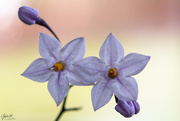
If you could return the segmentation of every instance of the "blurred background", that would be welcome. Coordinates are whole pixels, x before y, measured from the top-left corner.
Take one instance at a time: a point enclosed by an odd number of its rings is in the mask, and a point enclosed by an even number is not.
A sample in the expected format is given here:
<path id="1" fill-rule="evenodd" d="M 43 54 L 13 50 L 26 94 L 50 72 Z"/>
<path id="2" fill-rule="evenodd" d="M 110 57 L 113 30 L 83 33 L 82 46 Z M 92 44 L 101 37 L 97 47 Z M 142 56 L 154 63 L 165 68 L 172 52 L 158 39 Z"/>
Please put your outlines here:
<path id="1" fill-rule="evenodd" d="M 91 101 L 91 90 L 92 86 L 86 87 L 74 87 L 70 90 L 67 102 L 67 107 L 82 107 L 82 110 L 75 112 L 66 112 L 61 118 L 62 121 L 118 121 L 171 121 L 180 121 L 180 114 L 180 67 L 180 0 L 92 0 L 19 0 L 0 0 L 0 82 L 0 115 L 7 114 L 12 114 L 16 121 L 53 121 L 59 113 L 61 106 L 57 107 L 54 101 L 51 97 L 47 89 L 47 83 L 38 83 L 21 76 L 24 71 L 32 61 L 40 57 L 38 49 L 39 31 L 53 36 L 50 32 L 43 27 L 36 25 L 28 26 L 21 22 L 18 18 L 17 14 L 19 7 L 26 5 L 38 9 L 40 17 L 44 19 L 51 27 L 59 37 L 63 46 L 74 38 L 84 36 L 86 41 L 86 53 L 85 57 L 90 56 L 98 56 L 99 50 L 102 44 L 111 31 L 124 47 L 125 55 L 132 52 L 140 53 L 146 55 L 150 55 L 151 59 L 144 70 L 139 74 L 134 76 L 137 81 L 139 88 L 139 94 L 138 101 L 141 107 L 140 113 L 130 118 L 125 118 L 114 110 L 115 104 L 114 98 L 106 105 L 94 113 Z"/>

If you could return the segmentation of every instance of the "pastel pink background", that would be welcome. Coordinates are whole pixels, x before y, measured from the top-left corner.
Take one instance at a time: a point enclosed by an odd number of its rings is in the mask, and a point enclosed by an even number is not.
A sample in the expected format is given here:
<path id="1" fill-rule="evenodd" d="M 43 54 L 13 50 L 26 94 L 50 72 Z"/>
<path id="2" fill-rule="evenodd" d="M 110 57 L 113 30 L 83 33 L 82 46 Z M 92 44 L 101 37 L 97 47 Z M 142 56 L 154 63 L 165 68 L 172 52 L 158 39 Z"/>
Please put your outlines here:
<path id="1" fill-rule="evenodd" d="M 180 0 L 174 0 L 101 0 L 37 0 L 1 0 L 0 3 L 0 64 L 0 94 L 1 98 L 0 103 L 0 115 L 7 113 L 12 113 L 14 117 L 17 121 L 37 121 L 42 120 L 47 121 L 54 120 L 59 111 L 62 106 L 57 107 L 54 101 L 51 97 L 47 89 L 47 83 L 40 83 L 34 82 L 20 75 L 29 65 L 32 61 L 40 57 L 38 50 L 38 43 L 39 31 L 53 36 L 50 32 L 43 27 L 37 25 L 27 26 L 18 19 L 17 13 L 19 7 L 25 5 L 38 9 L 40 17 L 44 19 L 52 28 L 61 40 L 63 46 L 68 42 L 73 39 L 81 36 L 85 37 L 86 49 L 86 53 L 85 57 L 90 56 L 98 56 L 99 50 L 106 37 L 111 31 L 124 47 L 125 55 L 132 52 L 135 52 L 151 56 L 151 59 L 144 71 L 135 77 L 138 83 L 139 89 L 139 96 L 138 101 L 141 106 L 141 112 L 129 119 L 124 118 L 114 110 L 115 102 L 113 98 L 107 105 L 95 112 L 93 110 L 91 102 L 91 87 L 73 87 L 69 94 L 67 107 L 82 106 L 83 110 L 76 112 L 68 112 L 63 115 L 62 121 L 78 120 L 95 121 L 107 121 L 111 120 L 116 121 L 124 121 L 126 120 L 137 121 L 141 120 L 146 121 L 179 121 L 180 103 L 180 96 L 179 92 L 180 84 L 179 76 L 180 68 Z"/>

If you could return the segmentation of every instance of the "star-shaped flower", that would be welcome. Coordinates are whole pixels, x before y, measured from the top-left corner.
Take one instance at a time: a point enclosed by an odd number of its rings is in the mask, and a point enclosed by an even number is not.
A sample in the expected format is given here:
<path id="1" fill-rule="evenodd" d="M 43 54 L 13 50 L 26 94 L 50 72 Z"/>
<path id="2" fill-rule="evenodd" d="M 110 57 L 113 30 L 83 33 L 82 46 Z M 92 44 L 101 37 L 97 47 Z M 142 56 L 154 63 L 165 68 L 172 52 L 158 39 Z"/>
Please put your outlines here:
<path id="1" fill-rule="evenodd" d="M 86 82 L 78 75 L 74 69 L 73 63 L 80 60 L 84 57 L 85 51 L 85 41 L 83 37 L 80 37 L 75 39 L 71 41 L 67 44 L 61 49 L 61 45 L 59 41 L 52 37 L 42 33 L 40 33 L 39 42 L 39 52 L 40 54 L 43 58 L 36 59 L 36 60 L 32 62 L 22 75 L 32 80 L 39 82 L 44 82 L 48 81 L 48 88 L 49 92 L 55 101 L 57 105 L 57 106 L 61 103 L 68 93 L 69 89 L 69 82 L 73 85 L 90 85 L 94 83 L 90 82 Z"/>
<path id="2" fill-rule="evenodd" d="M 75 68 L 82 76 L 87 82 L 97 82 L 92 89 L 91 94 L 93 107 L 95 111 L 96 110 L 100 108 L 109 102 L 113 94 L 114 93 L 117 98 L 121 100 L 128 101 L 136 101 L 138 96 L 138 87 L 136 81 L 132 76 L 137 74 L 143 70 L 151 57 L 135 53 L 131 53 L 124 57 L 124 50 L 122 46 L 112 33 L 110 33 L 101 47 L 100 51 L 99 52 L 100 59 L 96 57 L 88 57 L 76 63 L 75 64 Z"/>

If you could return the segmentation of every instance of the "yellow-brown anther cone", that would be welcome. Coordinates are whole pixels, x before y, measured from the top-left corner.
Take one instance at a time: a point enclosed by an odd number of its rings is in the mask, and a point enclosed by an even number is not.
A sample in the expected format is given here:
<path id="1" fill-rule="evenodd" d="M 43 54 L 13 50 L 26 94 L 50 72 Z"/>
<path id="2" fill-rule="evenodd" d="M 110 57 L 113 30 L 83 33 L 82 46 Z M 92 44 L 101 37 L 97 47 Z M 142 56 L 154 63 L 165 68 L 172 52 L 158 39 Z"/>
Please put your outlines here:
<path id="1" fill-rule="evenodd" d="M 57 71 L 61 71 L 64 70 L 65 64 L 63 62 L 59 62 L 55 64 L 54 64 L 52 68 L 49 68 L 49 70 L 53 70 L 57 72 Z"/>
<path id="2" fill-rule="evenodd" d="M 112 78 L 114 78 L 117 74 L 117 73 L 116 69 L 112 68 L 110 68 L 108 72 L 108 76 Z"/>

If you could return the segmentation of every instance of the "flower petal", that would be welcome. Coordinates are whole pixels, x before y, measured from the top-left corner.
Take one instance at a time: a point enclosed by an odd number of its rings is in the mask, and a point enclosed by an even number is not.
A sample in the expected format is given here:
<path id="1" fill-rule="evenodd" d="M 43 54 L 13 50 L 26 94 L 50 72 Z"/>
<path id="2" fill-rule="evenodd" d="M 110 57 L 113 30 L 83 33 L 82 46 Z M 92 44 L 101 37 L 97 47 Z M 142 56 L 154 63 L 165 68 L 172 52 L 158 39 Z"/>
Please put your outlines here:
<path id="1" fill-rule="evenodd" d="M 111 32 L 106 39 L 101 47 L 100 52 L 99 50 L 99 55 L 100 57 L 107 65 L 114 66 L 115 63 L 120 61 L 123 58 L 124 54 L 124 50 L 121 44 L 115 37 Z"/>
<path id="2" fill-rule="evenodd" d="M 61 72 L 57 72 L 52 78 L 51 77 L 48 83 L 48 88 L 49 92 L 53 98 L 57 105 L 58 107 L 59 105 L 64 99 L 67 95 L 69 91 L 69 84 L 65 75 Z"/>
<path id="3" fill-rule="evenodd" d="M 116 79 L 116 80 L 113 84 L 112 88 L 115 95 L 119 100 L 130 101 L 136 101 L 138 96 L 138 86 L 136 80 L 132 77 L 128 77 L 118 76 Z"/>
<path id="4" fill-rule="evenodd" d="M 85 53 L 85 41 L 83 37 L 78 37 L 80 38 L 77 38 L 71 41 L 62 48 L 61 53 L 61 58 L 62 58 L 64 62 L 69 63 L 73 61 L 77 61 L 83 58 Z"/>
<path id="5" fill-rule="evenodd" d="M 103 106 L 109 102 L 113 94 L 113 92 L 109 86 L 108 82 L 112 80 L 108 80 L 108 81 L 103 80 L 101 81 L 96 83 L 92 89 L 91 94 L 93 107 L 95 111 Z"/>
<path id="6" fill-rule="evenodd" d="M 102 80 L 106 74 L 106 67 L 104 63 L 98 58 L 93 56 L 89 57 L 88 57 L 77 62 L 73 64 L 75 69 L 76 71 L 77 69 L 76 73 L 80 73 L 78 74 L 81 75 L 83 79 L 89 82 L 96 82 Z"/>
<path id="7" fill-rule="evenodd" d="M 60 42 L 56 39 L 46 34 L 42 33 L 40 33 L 39 40 L 39 52 L 42 57 L 48 59 L 52 59 L 56 61 L 56 62 L 59 61 L 60 55 L 61 46 Z"/>
<path id="8" fill-rule="evenodd" d="M 69 69 L 66 71 L 67 75 L 67 79 L 72 85 L 83 86 L 90 85 L 94 85 L 94 83 L 92 82 L 85 81 L 83 77 L 82 79 L 82 76 L 78 75 L 80 74 L 75 71 L 77 70 L 72 69 L 74 70 L 70 69 L 72 70 Z"/>
<path id="9" fill-rule="evenodd" d="M 48 81 L 50 77 L 54 74 L 53 71 L 50 71 L 49 68 L 53 66 L 53 65 L 52 61 L 46 59 L 40 58 L 38 59 L 37 59 L 30 64 L 30 66 L 26 69 L 22 75 L 23 76 L 24 76 L 34 81 L 40 82 L 44 82 Z"/>
<path id="10" fill-rule="evenodd" d="M 125 57 L 122 62 L 121 61 L 119 65 L 121 66 L 117 67 L 120 69 L 118 69 L 121 74 L 125 76 L 130 76 L 135 75 L 141 72 L 145 67 L 150 59 L 150 56 L 147 56 L 136 53 L 131 53 L 126 56 Z"/>

